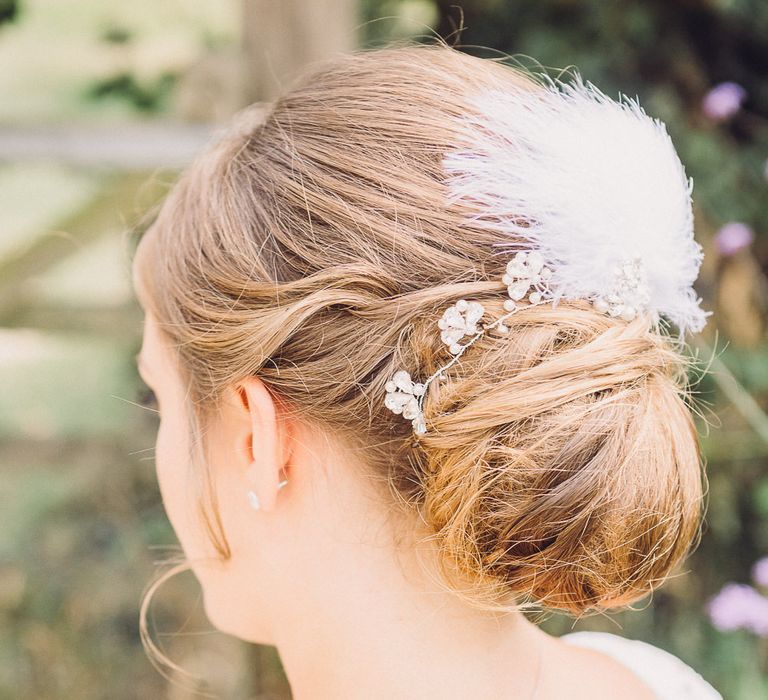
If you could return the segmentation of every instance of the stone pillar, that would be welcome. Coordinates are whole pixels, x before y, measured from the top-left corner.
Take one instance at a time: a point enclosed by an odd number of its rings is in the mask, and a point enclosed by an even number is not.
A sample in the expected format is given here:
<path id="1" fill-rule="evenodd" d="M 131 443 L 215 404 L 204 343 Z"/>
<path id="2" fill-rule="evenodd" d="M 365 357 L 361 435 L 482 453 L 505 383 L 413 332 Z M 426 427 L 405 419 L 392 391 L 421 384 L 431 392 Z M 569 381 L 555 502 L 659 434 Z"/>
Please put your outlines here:
<path id="1" fill-rule="evenodd" d="M 247 102 L 273 100 L 284 84 L 288 83 L 310 64 L 337 54 L 354 50 L 358 44 L 358 0 L 242 0 L 243 45 L 246 63 L 245 96 Z"/>

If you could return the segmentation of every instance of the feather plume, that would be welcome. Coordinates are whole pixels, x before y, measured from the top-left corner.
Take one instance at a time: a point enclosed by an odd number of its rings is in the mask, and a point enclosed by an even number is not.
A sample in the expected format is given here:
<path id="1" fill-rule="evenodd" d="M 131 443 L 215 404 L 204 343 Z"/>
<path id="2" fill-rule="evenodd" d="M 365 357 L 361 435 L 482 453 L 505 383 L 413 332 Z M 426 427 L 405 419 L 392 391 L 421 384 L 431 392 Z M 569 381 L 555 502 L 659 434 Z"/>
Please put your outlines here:
<path id="1" fill-rule="evenodd" d="M 661 313 L 678 327 L 681 341 L 686 331 L 700 332 L 712 312 L 704 312 L 693 288 L 704 254 L 693 234 L 692 179 L 688 179 L 663 122 L 648 116 L 636 100 L 614 101 L 577 74 L 573 84 L 556 83 L 545 74 L 542 89 L 518 87 L 484 91 L 471 98 L 473 111 L 464 116 L 466 128 L 456 147 L 444 155 L 443 165 L 447 175 L 448 203 L 460 202 L 469 206 L 471 222 L 500 231 L 497 246 L 511 250 L 539 250 L 552 272 L 550 285 L 555 299 L 593 298 L 609 294 L 614 283 L 613 270 L 623 259 L 639 257 L 644 267 L 650 295 L 648 310 L 657 323 Z"/>

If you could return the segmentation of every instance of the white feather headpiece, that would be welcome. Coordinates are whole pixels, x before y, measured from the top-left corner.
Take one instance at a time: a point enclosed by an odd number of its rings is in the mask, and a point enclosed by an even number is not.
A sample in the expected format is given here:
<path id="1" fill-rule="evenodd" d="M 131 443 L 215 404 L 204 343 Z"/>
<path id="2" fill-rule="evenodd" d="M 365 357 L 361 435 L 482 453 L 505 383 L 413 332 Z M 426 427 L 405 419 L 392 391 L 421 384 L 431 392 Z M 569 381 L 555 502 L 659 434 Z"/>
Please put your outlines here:
<path id="1" fill-rule="evenodd" d="M 566 84 L 541 75 L 547 84 L 539 88 L 519 86 L 480 92 L 469 100 L 473 111 L 465 115 L 462 139 L 443 157 L 449 203 L 467 204 L 471 223 L 499 232 L 499 241 L 493 245 L 515 253 L 503 278 L 510 294 L 504 308 L 510 313 L 478 329 L 484 311 L 481 303 L 462 300 L 447 310 L 437 325 L 454 358 L 422 384 L 412 382 L 408 373 L 400 369 L 387 384 L 386 406 L 412 420 L 417 434 L 426 431 L 420 405 L 429 382 L 453 364 L 468 346 L 493 326 L 504 332 L 503 319 L 522 308 L 515 303 L 527 296 L 530 304 L 557 303 L 561 299 L 589 299 L 598 310 L 628 320 L 645 311 L 656 323 L 662 315 L 677 325 L 681 344 L 686 332 L 701 332 L 711 312 L 703 311 L 694 289 L 704 252 L 693 236 L 692 180 L 687 177 L 663 122 L 649 117 L 636 101 L 614 101 L 577 74 L 574 83 Z M 466 335 L 474 336 L 465 345 L 458 342 Z"/>

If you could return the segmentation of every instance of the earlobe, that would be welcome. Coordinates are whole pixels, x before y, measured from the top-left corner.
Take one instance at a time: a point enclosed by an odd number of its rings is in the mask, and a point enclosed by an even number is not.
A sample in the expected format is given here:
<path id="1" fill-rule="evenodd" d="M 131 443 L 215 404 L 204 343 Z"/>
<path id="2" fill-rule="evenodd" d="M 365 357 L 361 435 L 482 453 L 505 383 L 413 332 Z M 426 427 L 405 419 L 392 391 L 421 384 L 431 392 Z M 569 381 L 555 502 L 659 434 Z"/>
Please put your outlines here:
<path id="1" fill-rule="evenodd" d="M 249 490 L 247 493 L 247 497 L 251 506 L 254 510 L 261 510 L 261 504 L 257 494 L 253 490 Z M 285 487 L 288 483 L 288 479 L 281 481 L 278 485 L 278 489 Z"/>

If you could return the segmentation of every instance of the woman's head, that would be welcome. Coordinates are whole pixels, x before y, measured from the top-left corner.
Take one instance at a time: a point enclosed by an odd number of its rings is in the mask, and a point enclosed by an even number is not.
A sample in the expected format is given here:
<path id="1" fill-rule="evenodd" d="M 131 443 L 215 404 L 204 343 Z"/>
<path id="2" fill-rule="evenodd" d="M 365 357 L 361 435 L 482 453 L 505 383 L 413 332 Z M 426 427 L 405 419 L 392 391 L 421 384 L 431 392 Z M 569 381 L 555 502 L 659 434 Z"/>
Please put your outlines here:
<path id="1" fill-rule="evenodd" d="M 287 586 L 306 585 L 332 591 L 332 581 L 305 580 L 326 565 L 331 572 L 345 548 L 352 553 L 367 512 L 382 514 L 400 542 L 429 541 L 446 584 L 472 604 L 504 607 L 525 600 L 574 613 L 636 601 L 664 579 L 687 552 L 698 531 L 702 506 L 702 471 L 695 428 L 686 399 L 686 361 L 644 314 L 629 322 L 602 314 L 582 300 L 532 307 L 510 317 L 507 337 L 483 337 L 428 393 L 423 404 L 429 432 L 414 446 L 410 424 L 384 407 L 385 384 L 399 367 L 425 377 L 445 362 L 436 322 L 445 307 L 464 297 L 479 299 L 494 318 L 502 314 L 504 260 L 493 254 L 493 231 L 472 225 L 459 205 L 447 205 L 442 157 L 458 138 L 472 89 L 538 85 L 519 71 L 440 46 L 391 48 L 341 57 L 318 69 L 279 99 L 264 117 L 246 115 L 184 174 L 140 245 L 135 272 L 148 314 L 143 355 L 147 379 L 159 393 L 162 421 L 156 454 L 163 496 L 175 529 L 203 584 L 209 613 L 216 624 L 244 637 L 248 628 L 267 641 L 273 636 L 270 600 Z M 248 508 L 247 491 L 254 488 L 265 509 L 256 513 Z M 242 595 L 254 606 L 234 614 Z M 220 564 L 194 565 L 203 556 Z"/>

